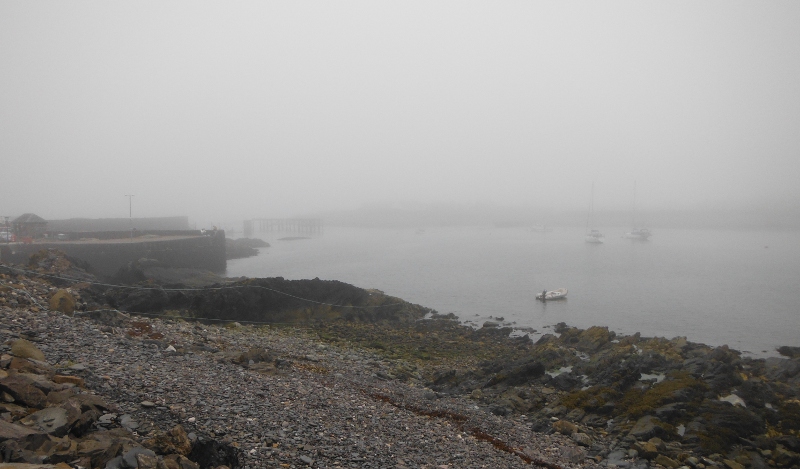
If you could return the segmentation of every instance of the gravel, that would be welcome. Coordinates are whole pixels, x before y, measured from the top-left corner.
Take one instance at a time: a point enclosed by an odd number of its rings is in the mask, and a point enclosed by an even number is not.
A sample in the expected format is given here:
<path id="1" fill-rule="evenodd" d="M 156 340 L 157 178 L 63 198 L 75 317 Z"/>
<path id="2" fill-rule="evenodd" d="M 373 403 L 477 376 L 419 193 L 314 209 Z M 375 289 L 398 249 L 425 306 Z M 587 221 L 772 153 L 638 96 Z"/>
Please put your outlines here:
<path id="1" fill-rule="evenodd" d="M 194 440 L 212 439 L 238 449 L 242 468 L 305 467 L 397 468 L 503 468 L 530 467 L 531 463 L 549 467 L 571 468 L 600 466 L 577 443 L 559 434 L 546 435 L 533 432 L 523 416 L 500 417 L 478 408 L 468 399 L 445 397 L 424 388 L 378 377 L 381 358 L 361 349 L 332 346 L 319 342 L 300 329 L 283 329 L 255 326 L 225 327 L 158 318 L 129 317 L 123 326 L 114 327 L 79 317 L 50 312 L 21 300 L 18 305 L 0 307 L 0 344 L 21 336 L 35 342 L 50 363 L 59 366 L 60 372 L 83 377 L 87 387 L 119 407 L 119 415 L 105 415 L 98 423 L 114 421 L 144 437 L 156 430 L 167 431 L 179 423 Z M 254 348 L 266 350 L 269 360 L 237 362 L 242 353 Z M 33 289 L 43 296 L 48 289 L 40 285 Z"/>

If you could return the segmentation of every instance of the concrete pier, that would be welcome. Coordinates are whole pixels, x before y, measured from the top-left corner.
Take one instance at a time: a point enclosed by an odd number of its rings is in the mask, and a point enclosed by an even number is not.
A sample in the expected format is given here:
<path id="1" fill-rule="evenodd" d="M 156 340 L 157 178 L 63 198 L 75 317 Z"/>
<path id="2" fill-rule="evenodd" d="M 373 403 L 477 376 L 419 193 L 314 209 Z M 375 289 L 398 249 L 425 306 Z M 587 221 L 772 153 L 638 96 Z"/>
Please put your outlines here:
<path id="1" fill-rule="evenodd" d="M 244 221 L 244 232 L 245 236 L 251 236 L 254 232 L 263 233 L 289 233 L 311 235 L 321 234 L 323 230 L 323 223 L 321 219 L 313 218 L 259 218 Z"/>

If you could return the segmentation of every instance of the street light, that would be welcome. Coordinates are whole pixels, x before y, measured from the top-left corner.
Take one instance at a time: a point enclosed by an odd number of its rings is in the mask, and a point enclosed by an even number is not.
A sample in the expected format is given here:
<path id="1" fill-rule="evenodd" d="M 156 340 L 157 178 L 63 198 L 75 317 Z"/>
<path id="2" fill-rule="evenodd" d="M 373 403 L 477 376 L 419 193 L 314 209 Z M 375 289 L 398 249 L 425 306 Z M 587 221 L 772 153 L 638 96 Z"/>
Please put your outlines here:
<path id="1" fill-rule="evenodd" d="M 130 237 L 132 243 L 133 236 L 132 217 L 132 197 L 135 195 L 124 195 L 129 198 L 129 219 Z"/>

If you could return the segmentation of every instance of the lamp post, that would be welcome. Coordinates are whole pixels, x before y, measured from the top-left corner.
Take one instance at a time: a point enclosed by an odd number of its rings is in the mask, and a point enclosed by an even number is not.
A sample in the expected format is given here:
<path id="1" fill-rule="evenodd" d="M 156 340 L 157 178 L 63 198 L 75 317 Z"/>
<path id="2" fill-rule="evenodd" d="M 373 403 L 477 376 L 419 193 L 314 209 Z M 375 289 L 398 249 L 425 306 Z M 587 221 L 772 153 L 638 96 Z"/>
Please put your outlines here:
<path id="1" fill-rule="evenodd" d="M 124 195 L 129 198 L 129 219 L 130 237 L 131 243 L 133 238 L 132 215 L 132 197 L 135 195 Z"/>

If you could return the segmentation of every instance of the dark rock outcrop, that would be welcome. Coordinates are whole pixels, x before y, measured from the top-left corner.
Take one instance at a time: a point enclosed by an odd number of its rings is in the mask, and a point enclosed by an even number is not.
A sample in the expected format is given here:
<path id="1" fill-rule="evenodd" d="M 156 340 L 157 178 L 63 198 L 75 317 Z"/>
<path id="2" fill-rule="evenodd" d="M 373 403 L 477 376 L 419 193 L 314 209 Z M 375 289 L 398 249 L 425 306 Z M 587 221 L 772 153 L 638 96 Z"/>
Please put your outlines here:
<path id="1" fill-rule="evenodd" d="M 249 321 L 284 323 L 302 323 L 321 320 L 326 321 L 338 319 L 372 322 L 379 321 L 412 321 L 424 317 L 428 310 L 378 292 L 365 290 L 342 282 L 316 279 L 310 280 L 288 280 L 278 278 L 251 279 L 197 289 L 186 289 L 179 285 L 167 285 L 163 288 L 132 289 L 128 288 L 111 289 L 106 292 L 105 298 L 112 307 L 125 311 L 148 313 L 162 311 L 166 309 L 181 310 L 185 316 L 214 320 Z M 511 332 L 509 327 L 505 335 Z"/>
<path id="2" fill-rule="evenodd" d="M 228 260 L 256 256 L 259 252 L 259 248 L 270 247 L 269 243 L 257 238 L 240 238 L 236 239 L 226 238 L 226 257 Z"/>

